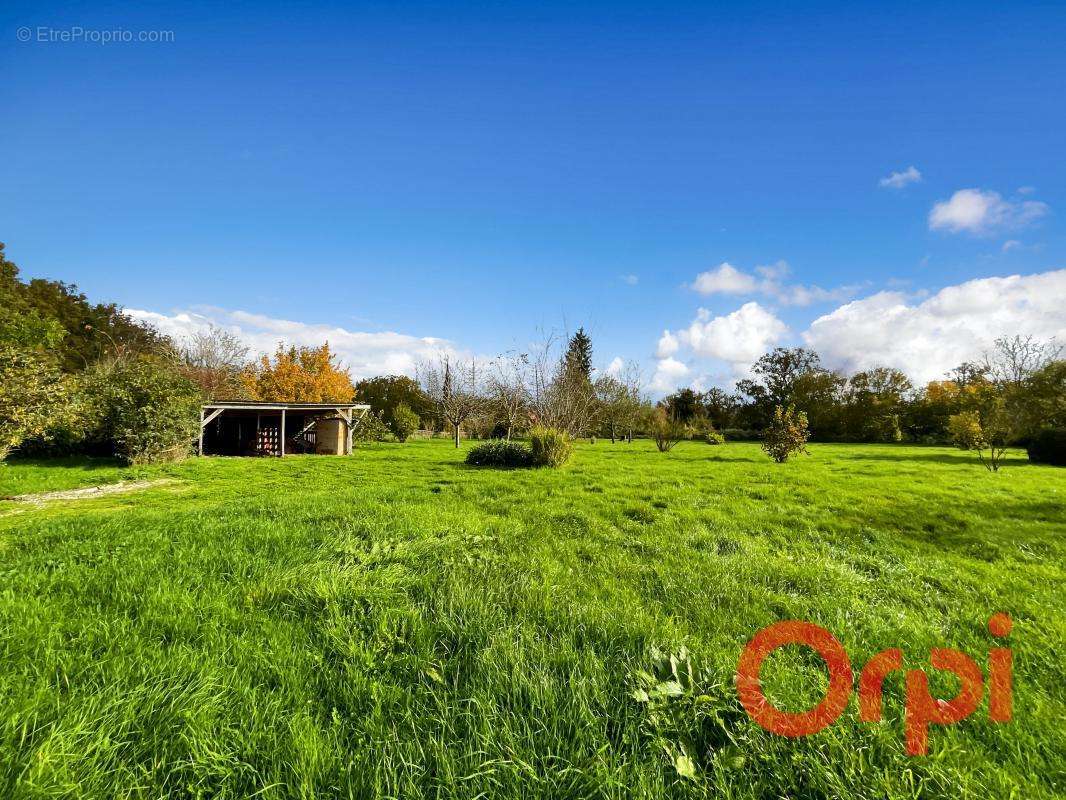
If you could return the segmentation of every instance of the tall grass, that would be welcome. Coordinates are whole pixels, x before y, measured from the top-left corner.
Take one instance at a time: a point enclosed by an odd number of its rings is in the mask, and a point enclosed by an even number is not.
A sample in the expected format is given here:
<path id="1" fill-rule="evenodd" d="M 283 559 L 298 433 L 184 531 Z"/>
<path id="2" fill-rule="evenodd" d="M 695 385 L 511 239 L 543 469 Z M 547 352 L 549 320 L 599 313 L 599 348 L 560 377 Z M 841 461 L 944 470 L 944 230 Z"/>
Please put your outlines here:
<path id="1" fill-rule="evenodd" d="M 866 798 L 1055 797 L 1066 793 L 1066 704 L 1061 655 L 1066 649 L 1064 470 L 1011 460 L 994 476 L 958 451 L 930 448 L 812 445 L 810 458 L 775 465 L 753 444 L 683 444 L 661 455 L 649 443 L 582 445 L 561 470 L 500 472 L 468 468 L 447 441 L 372 446 L 352 458 L 208 459 L 139 470 L 137 476 L 176 479 L 142 493 L 29 507 L 0 502 L 0 797 L 338 797 L 453 798 L 584 797 Z M 769 735 L 737 711 L 731 679 L 741 648 L 756 630 L 782 618 L 806 619 L 827 627 L 844 643 L 856 670 L 879 649 L 901 647 L 910 668 L 926 664 L 930 647 L 957 646 L 983 663 L 992 641 L 984 622 L 999 609 L 1015 619 L 1015 722 L 989 724 L 986 705 L 958 726 L 931 729 L 929 758 L 904 755 L 900 680 L 887 680 L 884 724 L 861 725 L 854 702 L 835 725 L 808 739 L 790 740 Z M 683 646 L 718 685 L 710 696 L 721 731 L 705 733 L 707 746 L 736 741 L 728 759 L 704 752 L 695 779 L 680 777 L 662 745 L 671 738 L 630 695 L 655 649 Z M 765 674 L 767 691 L 783 708 L 811 705 L 825 684 L 820 661 L 798 649 L 773 656 Z M 16 464 L 0 467 L 0 496 L 84 484 L 79 464 Z M 955 693 L 948 681 L 933 681 L 943 697 Z"/>

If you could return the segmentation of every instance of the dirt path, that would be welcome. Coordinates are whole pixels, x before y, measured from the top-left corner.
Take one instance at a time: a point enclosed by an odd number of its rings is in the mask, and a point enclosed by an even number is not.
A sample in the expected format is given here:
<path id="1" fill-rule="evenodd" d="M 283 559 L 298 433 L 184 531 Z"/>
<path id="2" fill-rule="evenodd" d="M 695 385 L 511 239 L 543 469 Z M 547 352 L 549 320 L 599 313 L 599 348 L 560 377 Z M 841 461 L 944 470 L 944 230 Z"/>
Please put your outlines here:
<path id="1" fill-rule="evenodd" d="M 128 481 L 100 486 L 87 487 L 78 489 L 19 495 L 8 497 L 3 499 L 16 502 L 39 505 L 52 501 L 63 500 L 76 500 L 92 498 L 115 494 L 128 493 L 177 482 L 171 479 Z"/>

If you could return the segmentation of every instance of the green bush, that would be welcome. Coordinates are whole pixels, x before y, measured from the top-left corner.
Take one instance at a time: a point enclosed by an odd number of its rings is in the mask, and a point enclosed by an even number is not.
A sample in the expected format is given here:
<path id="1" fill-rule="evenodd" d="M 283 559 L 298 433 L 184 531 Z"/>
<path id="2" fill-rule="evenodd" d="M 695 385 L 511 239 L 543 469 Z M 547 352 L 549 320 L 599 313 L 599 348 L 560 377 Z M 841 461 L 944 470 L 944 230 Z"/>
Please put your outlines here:
<path id="1" fill-rule="evenodd" d="M 726 441 L 743 441 L 747 442 L 760 441 L 762 438 L 762 434 L 759 430 L 731 428 L 725 428 L 720 432 Z"/>
<path id="2" fill-rule="evenodd" d="M 470 466 L 489 467 L 516 468 L 529 467 L 533 465 L 533 454 L 530 448 L 522 443 L 504 440 L 490 440 L 476 445 L 467 453 L 466 462 Z"/>
<path id="3" fill-rule="evenodd" d="M 173 370 L 168 364 L 153 358 L 137 358 L 98 363 L 92 366 L 81 383 L 86 422 L 97 429 L 86 438 L 98 438 L 111 442 L 115 454 L 131 463 L 143 463 L 179 459 L 188 455 L 199 432 L 200 393 L 196 385 Z"/>
<path id="4" fill-rule="evenodd" d="M 368 411 L 362 418 L 358 420 L 353 431 L 353 444 L 367 444 L 373 442 L 385 441 L 391 431 L 383 418 L 381 412 Z"/>
<path id="5" fill-rule="evenodd" d="M 776 405 L 773 418 L 764 434 L 762 446 L 769 456 L 779 463 L 784 463 L 793 453 L 808 453 L 805 446 L 809 436 L 807 417 L 804 412 L 795 410 L 792 406 L 785 408 Z"/>
<path id="6" fill-rule="evenodd" d="M 0 460 L 6 457 L 10 451 L 20 446 L 26 439 L 45 434 L 57 410 L 61 408 L 65 387 L 53 358 L 40 350 L 0 343 Z"/>
<path id="7" fill-rule="evenodd" d="M 706 443 L 712 445 L 720 445 L 725 443 L 726 439 L 722 433 L 711 428 L 710 430 L 706 431 L 703 438 Z"/>
<path id="8" fill-rule="evenodd" d="M 419 416 L 405 402 L 401 402 L 396 405 L 392 413 L 389 426 L 393 434 L 400 443 L 404 442 L 418 429 L 420 422 Z"/>
<path id="9" fill-rule="evenodd" d="M 1028 457 L 1031 462 L 1059 466 L 1066 466 L 1066 428 L 1049 428 L 1038 431 L 1030 438 L 1027 449 Z"/>
<path id="10" fill-rule="evenodd" d="M 532 453 L 532 462 L 536 466 L 560 467 L 571 457 L 573 447 L 570 437 L 566 432 L 555 429 L 537 426 L 530 431 L 530 441 Z"/>

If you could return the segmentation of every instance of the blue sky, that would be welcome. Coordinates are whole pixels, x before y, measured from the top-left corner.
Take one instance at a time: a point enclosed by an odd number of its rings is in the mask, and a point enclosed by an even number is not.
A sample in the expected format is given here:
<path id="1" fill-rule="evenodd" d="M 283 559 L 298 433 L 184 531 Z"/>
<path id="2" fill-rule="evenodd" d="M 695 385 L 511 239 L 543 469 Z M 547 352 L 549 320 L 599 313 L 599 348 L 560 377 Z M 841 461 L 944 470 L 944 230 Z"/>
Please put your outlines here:
<path id="1" fill-rule="evenodd" d="M 0 13 L 0 145 L 5 168 L 0 190 L 0 239 L 25 273 L 74 281 L 91 296 L 148 312 L 174 332 L 209 318 L 239 328 L 256 344 L 289 331 L 308 337 L 344 330 L 344 352 L 358 372 L 407 367 L 430 336 L 472 353 L 490 354 L 527 341 L 538 327 L 588 327 L 603 365 L 616 357 L 638 359 L 659 387 L 729 381 L 758 344 L 820 343 L 841 366 L 863 366 L 863 351 L 838 346 L 879 313 L 882 327 L 864 332 L 878 342 L 910 330 L 899 352 L 874 349 L 883 361 L 929 360 L 910 370 L 923 378 L 943 366 L 931 353 L 960 354 L 977 339 L 1012 332 L 1066 333 L 1066 318 L 1043 300 L 1063 289 L 1066 110 L 1066 16 L 1058 3 L 968 4 L 691 4 L 311 3 L 295 7 L 262 3 L 5 4 Z M 967 321 L 944 325 L 938 291 L 959 285 L 1012 298 L 1014 312 L 989 321 L 978 297 Z M 173 42 L 49 41 L 77 26 L 84 30 L 173 31 Z M 1051 272 L 1050 282 L 1003 285 L 969 281 Z M 843 312 L 811 339 L 812 321 L 872 295 L 879 299 Z M 879 181 L 913 166 L 921 178 L 894 188 Z M 751 280 L 715 282 L 723 262 Z M 821 287 L 797 306 L 794 285 Z"/>

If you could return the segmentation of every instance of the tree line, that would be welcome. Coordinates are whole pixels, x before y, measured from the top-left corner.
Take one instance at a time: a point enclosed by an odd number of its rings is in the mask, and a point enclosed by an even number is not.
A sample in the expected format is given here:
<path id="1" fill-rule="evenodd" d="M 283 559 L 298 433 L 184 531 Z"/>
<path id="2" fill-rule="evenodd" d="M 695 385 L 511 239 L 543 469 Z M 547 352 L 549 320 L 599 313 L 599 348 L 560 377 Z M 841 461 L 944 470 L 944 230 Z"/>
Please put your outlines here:
<path id="1" fill-rule="evenodd" d="M 443 353 L 418 365 L 416 376 L 380 376 L 354 382 L 326 343 L 314 348 L 278 345 L 274 353 L 251 358 L 248 347 L 233 333 L 213 326 L 178 344 L 111 304 L 92 304 L 73 284 L 37 279 L 24 282 L 0 245 L 0 458 L 15 448 L 28 453 L 98 452 L 115 454 L 133 461 L 180 456 L 195 437 L 199 404 L 210 400 L 241 399 L 287 402 L 366 402 L 372 409 L 357 435 L 363 440 L 393 436 L 403 442 L 418 427 L 450 435 L 458 445 L 461 436 L 510 439 L 535 427 L 559 431 L 569 436 L 628 441 L 639 435 L 650 436 L 664 452 L 683 439 L 758 439 L 788 408 L 803 416 L 811 438 L 820 441 L 956 443 L 975 450 L 994 469 L 1006 446 L 1022 443 L 1043 429 L 1066 427 L 1066 366 L 1060 345 L 1022 336 L 1000 338 L 981 359 L 960 365 L 942 379 L 916 387 L 901 370 L 881 366 L 847 375 L 825 367 L 817 353 L 805 348 L 778 348 L 762 356 L 732 389 L 681 389 L 654 403 L 649 397 L 638 365 L 631 362 L 614 371 L 595 370 L 592 340 L 582 327 L 571 335 L 547 334 L 528 348 L 511 350 L 489 360 Z"/>

